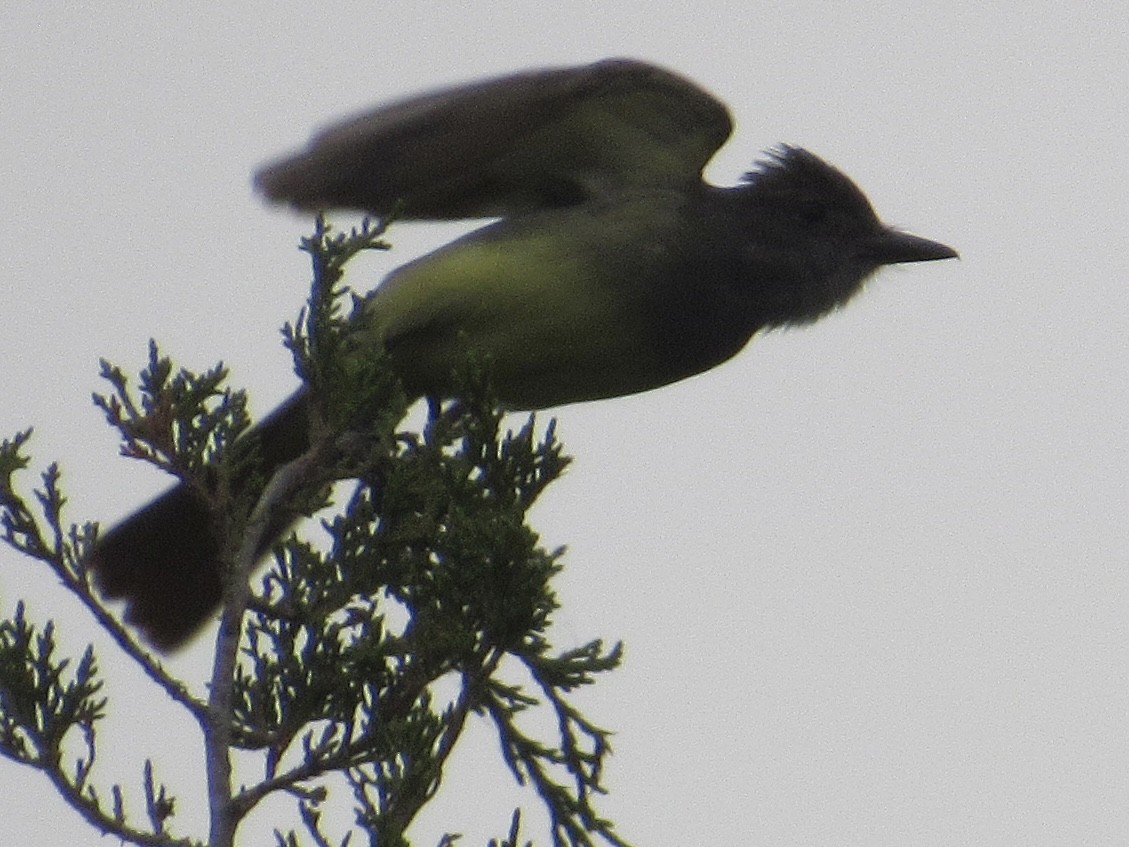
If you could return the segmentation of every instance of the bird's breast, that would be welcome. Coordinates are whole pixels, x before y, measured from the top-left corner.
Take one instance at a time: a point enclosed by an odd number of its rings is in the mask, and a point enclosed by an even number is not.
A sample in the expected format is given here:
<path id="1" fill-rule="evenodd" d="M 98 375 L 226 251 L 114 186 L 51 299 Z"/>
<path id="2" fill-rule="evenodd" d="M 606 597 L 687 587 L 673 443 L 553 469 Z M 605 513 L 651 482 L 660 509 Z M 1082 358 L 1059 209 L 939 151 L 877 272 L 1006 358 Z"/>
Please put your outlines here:
<path id="1" fill-rule="evenodd" d="M 464 363 L 470 350 L 488 359 L 498 398 L 510 407 L 530 409 L 646 391 L 705 370 L 737 352 L 752 332 L 743 326 L 734 332 L 736 315 L 726 293 L 717 289 L 717 268 L 693 261 L 697 250 L 692 231 L 679 217 L 679 204 L 661 194 L 538 214 L 493 224 L 397 270 L 373 294 L 366 309 L 370 337 L 383 342 L 409 390 L 442 395 L 449 389 L 452 370 Z"/>

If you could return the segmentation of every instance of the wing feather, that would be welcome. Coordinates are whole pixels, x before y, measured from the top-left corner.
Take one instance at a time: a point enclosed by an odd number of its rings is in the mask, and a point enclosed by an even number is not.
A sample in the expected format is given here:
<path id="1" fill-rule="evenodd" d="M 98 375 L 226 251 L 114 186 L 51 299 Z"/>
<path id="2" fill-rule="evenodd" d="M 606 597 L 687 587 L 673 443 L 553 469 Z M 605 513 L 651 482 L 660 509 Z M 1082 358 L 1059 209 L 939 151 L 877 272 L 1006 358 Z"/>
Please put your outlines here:
<path id="1" fill-rule="evenodd" d="M 256 185 L 269 199 L 309 210 L 347 207 L 384 215 L 397 207 L 404 218 L 443 219 L 511 216 L 542 208 L 565 206 L 632 188 L 681 187 L 699 181 L 702 168 L 731 133 L 732 122 L 724 105 L 688 80 L 655 66 L 631 60 L 612 60 L 586 66 L 529 72 L 435 92 L 382 107 L 316 134 L 307 150 L 264 167 L 256 176 Z"/>

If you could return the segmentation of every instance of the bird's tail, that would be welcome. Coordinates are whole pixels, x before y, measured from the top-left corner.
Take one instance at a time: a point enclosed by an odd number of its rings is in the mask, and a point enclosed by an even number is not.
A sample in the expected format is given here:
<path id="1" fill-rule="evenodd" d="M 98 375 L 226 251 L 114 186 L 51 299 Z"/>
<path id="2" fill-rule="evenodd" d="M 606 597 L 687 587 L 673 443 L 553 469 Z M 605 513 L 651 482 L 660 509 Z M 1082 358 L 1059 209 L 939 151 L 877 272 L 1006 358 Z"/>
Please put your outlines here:
<path id="1" fill-rule="evenodd" d="M 126 601 L 125 620 L 141 629 L 153 646 L 166 651 L 181 647 L 217 609 L 222 598 L 223 578 L 220 562 L 220 544 L 214 517 L 204 500 L 183 482 L 137 511 L 100 538 L 87 562 L 102 593 L 109 599 L 122 599 Z M 263 473 L 267 476 L 281 465 L 303 454 L 309 447 L 308 420 L 305 392 L 299 392 L 249 432 L 258 441 Z M 271 537 L 263 544 L 263 553 L 276 538 Z M 285 530 L 286 525 L 278 525 L 275 536 Z"/>

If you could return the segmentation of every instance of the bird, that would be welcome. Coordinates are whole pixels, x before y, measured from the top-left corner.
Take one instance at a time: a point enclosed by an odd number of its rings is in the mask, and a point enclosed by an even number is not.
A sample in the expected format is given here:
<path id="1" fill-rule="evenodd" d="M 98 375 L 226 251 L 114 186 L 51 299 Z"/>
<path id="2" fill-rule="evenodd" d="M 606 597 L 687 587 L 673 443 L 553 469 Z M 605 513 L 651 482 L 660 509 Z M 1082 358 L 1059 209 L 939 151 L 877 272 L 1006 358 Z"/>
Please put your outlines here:
<path id="1" fill-rule="evenodd" d="M 702 170 L 734 130 L 728 107 L 695 83 L 667 69 L 627 58 L 586 65 L 529 71 L 435 91 L 377 108 L 315 134 L 307 148 L 265 165 L 255 174 L 254 186 L 269 201 L 309 212 L 344 209 L 407 220 L 495 219 L 390 273 L 369 296 L 355 318 L 359 354 L 386 354 L 409 397 L 450 397 L 453 373 L 472 351 L 491 363 L 491 385 L 505 409 L 535 410 L 644 392 L 702 373 L 735 356 L 758 331 L 813 322 L 848 302 L 877 270 L 886 265 L 956 258 L 954 249 L 883 224 L 862 191 L 844 173 L 802 147 L 783 144 L 771 149 L 732 187 L 705 183 Z M 100 537 L 88 561 L 104 597 L 125 600 L 125 617 L 159 651 L 175 650 L 198 632 L 221 603 L 223 578 L 208 506 L 182 482 Z M 307 394 L 301 390 L 254 427 L 267 474 L 309 448 Z"/>

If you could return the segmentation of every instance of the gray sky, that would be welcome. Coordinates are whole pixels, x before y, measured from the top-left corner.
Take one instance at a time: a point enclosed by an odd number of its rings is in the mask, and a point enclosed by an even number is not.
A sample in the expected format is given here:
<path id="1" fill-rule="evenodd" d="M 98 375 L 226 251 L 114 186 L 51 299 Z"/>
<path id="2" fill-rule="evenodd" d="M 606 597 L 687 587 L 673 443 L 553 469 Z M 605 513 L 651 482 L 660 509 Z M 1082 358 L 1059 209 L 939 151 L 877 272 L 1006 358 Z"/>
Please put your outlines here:
<path id="1" fill-rule="evenodd" d="M 731 182 L 775 142 L 803 144 L 851 174 L 887 221 L 958 247 L 963 260 L 885 270 L 848 309 L 808 329 L 765 335 L 720 370 L 647 395 L 560 410 L 559 433 L 576 462 L 534 513 L 548 545 L 570 545 L 556 632 L 562 646 L 600 636 L 627 641 L 627 665 L 582 699 L 593 718 L 618 732 L 603 809 L 636 844 L 891 845 L 1122 843 L 1129 828 L 1129 459 L 1125 430 L 1129 288 L 1125 9 L 1121 3 L 787 3 L 603 4 L 563 1 L 446 7 L 422 2 L 224 5 L 20 3 L 0 14 L 0 231 L 5 244 L 0 435 L 36 424 L 35 458 L 63 464 L 72 520 L 116 520 L 166 484 L 152 471 L 116 457 L 116 442 L 89 402 L 100 355 L 136 371 L 152 335 L 183 365 L 202 368 L 222 357 L 263 413 L 295 386 L 277 331 L 305 298 L 308 266 L 294 247 L 310 221 L 261 206 L 248 182 L 256 164 L 304 143 L 311 130 L 353 110 L 427 88 L 515 69 L 626 56 L 655 61 L 692 77 L 730 103 L 738 131 L 708 170 L 713 181 Z M 156 756 L 189 824 L 203 815 L 194 727 L 104 650 L 114 714 L 107 722 L 101 772 L 136 789 L 144 755 Z M 477 732 L 447 778 L 447 797 L 416 829 L 419 845 L 433 844 L 444 827 L 465 833 L 468 846 L 504 832 L 513 800 L 487 734 Z M 0 761 L 0 820 L 11 844 L 101 844 L 32 772 Z M 36 617 L 54 616 L 76 650 L 98 633 L 44 571 L 0 550 L 0 608 L 26 597 Z M 354 267 L 353 285 L 368 289 L 395 264 L 442 241 L 451 230 L 407 225 L 392 231 L 396 251 Z M 175 659 L 174 668 L 202 681 L 206 646 Z"/>

